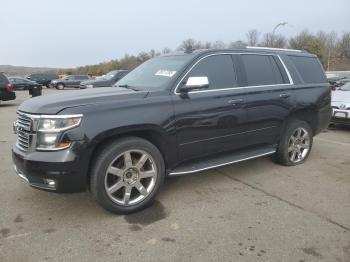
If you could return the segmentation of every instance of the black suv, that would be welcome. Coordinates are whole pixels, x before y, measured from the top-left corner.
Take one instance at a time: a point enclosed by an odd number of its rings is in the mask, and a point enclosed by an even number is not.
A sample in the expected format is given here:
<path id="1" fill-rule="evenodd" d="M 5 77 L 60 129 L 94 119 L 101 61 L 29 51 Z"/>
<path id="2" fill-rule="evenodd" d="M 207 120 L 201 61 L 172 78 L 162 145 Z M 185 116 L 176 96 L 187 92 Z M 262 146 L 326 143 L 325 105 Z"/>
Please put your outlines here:
<path id="1" fill-rule="evenodd" d="M 16 96 L 14 91 L 13 90 L 13 86 L 9 81 L 7 77 L 2 73 L 0 71 L 0 101 L 7 101 L 16 99 Z"/>
<path id="2" fill-rule="evenodd" d="M 89 187 L 96 200 L 106 209 L 118 213 L 129 213 L 144 207 L 154 199 L 166 176 L 183 175 L 272 154 L 280 164 L 291 166 L 303 163 L 309 156 L 314 136 L 328 126 L 332 111 L 330 91 L 323 69 L 316 56 L 303 51 L 259 48 L 246 48 L 231 50 L 209 50 L 170 54 L 150 59 L 132 71 L 118 82 L 118 86 L 78 91 L 26 100 L 19 108 L 15 129 L 18 134 L 17 144 L 13 146 L 13 159 L 18 175 L 34 187 L 57 192 L 71 192 L 84 191 Z"/>
<path id="3" fill-rule="evenodd" d="M 110 87 L 112 86 L 118 81 L 125 76 L 128 72 L 127 70 L 113 70 L 115 71 L 111 71 L 99 78 L 100 79 L 84 81 L 80 83 L 80 88 L 83 89 L 87 88 L 106 87 Z"/>
<path id="4" fill-rule="evenodd" d="M 51 81 L 50 86 L 50 87 L 62 90 L 67 87 L 75 88 L 79 88 L 81 82 L 88 80 L 90 80 L 90 76 L 88 75 L 70 75 L 66 76 L 62 79 L 58 79 Z"/>
<path id="5" fill-rule="evenodd" d="M 57 74 L 45 73 L 36 73 L 38 74 L 33 74 L 26 76 L 27 79 L 35 82 L 41 85 L 48 87 L 52 80 L 59 79 L 59 77 Z"/>

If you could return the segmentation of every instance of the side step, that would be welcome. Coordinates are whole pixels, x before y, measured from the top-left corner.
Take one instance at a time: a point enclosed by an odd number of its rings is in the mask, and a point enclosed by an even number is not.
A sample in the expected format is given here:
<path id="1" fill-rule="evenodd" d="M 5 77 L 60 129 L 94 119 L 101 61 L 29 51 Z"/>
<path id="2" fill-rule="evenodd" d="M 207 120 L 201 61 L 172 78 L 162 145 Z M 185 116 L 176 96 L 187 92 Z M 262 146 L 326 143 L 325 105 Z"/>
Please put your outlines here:
<path id="1" fill-rule="evenodd" d="M 169 173 L 169 176 L 175 176 L 189 174 L 202 171 L 219 167 L 239 162 L 259 157 L 263 156 L 270 155 L 276 152 L 276 147 L 272 146 L 267 147 L 263 147 L 255 149 L 240 151 L 232 153 L 219 154 L 214 156 L 202 158 L 201 159 L 195 160 L 188 162 L 188 161 L 181 164 Z"/>

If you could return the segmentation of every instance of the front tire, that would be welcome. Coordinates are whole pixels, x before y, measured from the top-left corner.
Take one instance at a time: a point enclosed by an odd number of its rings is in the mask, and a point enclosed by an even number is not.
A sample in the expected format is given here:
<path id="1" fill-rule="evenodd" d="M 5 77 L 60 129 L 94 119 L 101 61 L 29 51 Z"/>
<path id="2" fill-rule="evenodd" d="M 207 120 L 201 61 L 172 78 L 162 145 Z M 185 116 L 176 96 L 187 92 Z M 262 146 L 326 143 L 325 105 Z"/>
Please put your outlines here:
<path id="1" fill-rule="evenodd" d="M 287 166 L 293 166 L 301 164 L 305 162 L 310 154 L 313 142 L 313 135 L 312 130 L 310 126 L 307 122 L 295 119 L 291 119 L 287 124 L 284 133 L 281 138 L 276 154 L 277 162 Z"/>
<path id="2" fill-rule="evenodd" d="M 99 152 L 91 171 L 91 191 L 94 197 L 101 206 L 111 212 L 121 214 L 126 214 L 137 211 L 151 204 L 164 181 L 165 173 L 165 167 L 163 158 L 159 150 L 153 144 L 146 140 L 136 137 L 121 138 L 106 146 Z"/>
<path id="3" fill-rule="evenodd" d="M 65 87 L 65 85 L 61 83 L 58 83 L 56 87 L 56 89 L 61 90 L 63 90 Z"/>

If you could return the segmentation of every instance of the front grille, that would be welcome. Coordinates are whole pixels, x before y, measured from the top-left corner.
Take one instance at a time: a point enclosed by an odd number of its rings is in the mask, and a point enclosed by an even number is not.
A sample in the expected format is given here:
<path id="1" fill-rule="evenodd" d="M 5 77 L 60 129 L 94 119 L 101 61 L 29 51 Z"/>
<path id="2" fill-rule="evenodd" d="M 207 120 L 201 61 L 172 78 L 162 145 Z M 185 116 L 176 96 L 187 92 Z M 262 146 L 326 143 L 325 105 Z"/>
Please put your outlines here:
<path id="1" fill-rule="evenodd" d="M 17 112 L 18 117 L 16 122 L 17 140 L 16 145 L 20 150 L 24 151 L 28 151 L 29 148 L 31 143 L 32 131 L 33 121 L 28 115 L 23 113 Z"/>

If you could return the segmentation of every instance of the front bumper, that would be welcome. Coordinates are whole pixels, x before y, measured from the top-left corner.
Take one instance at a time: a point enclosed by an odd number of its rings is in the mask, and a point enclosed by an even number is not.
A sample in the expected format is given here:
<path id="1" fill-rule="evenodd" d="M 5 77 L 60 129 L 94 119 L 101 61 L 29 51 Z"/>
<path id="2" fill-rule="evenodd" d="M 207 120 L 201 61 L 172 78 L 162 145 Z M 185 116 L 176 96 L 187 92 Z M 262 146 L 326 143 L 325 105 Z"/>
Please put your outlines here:
<path id="1" fill-rule="evenodd" d="M 60 193 L 69 192 L 81 192 L 86 190 L 87 183 L 88 161 L 81 157 L 77 151 L 77 148 L 72 148 L 65 150 L 54 152 L 35 152 L 28 154 L 24 153 L 15 146 L 12 148 L 12 155 L 13 161 L 17 175 L 36 188 Z"/>
<path id="2" fill-rule="evenodd" d="M 350 125 L 350 110 L 347 110 L 333 109 L 333 115 L 332 113 L 331 123 L 337 124 L 341 124 Z"/>

